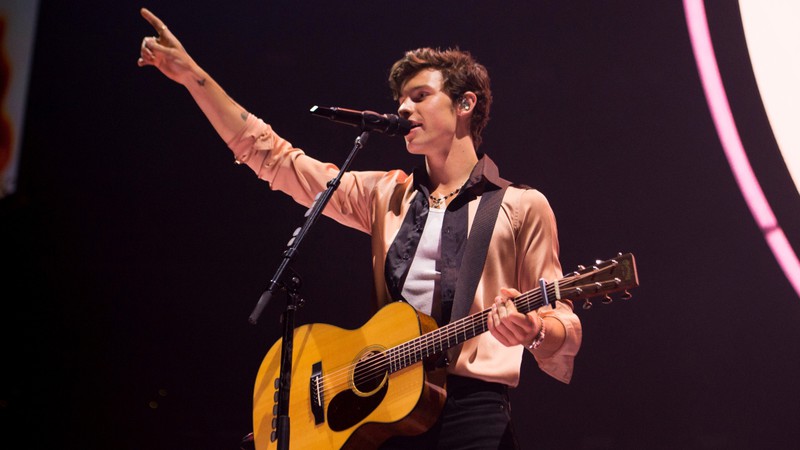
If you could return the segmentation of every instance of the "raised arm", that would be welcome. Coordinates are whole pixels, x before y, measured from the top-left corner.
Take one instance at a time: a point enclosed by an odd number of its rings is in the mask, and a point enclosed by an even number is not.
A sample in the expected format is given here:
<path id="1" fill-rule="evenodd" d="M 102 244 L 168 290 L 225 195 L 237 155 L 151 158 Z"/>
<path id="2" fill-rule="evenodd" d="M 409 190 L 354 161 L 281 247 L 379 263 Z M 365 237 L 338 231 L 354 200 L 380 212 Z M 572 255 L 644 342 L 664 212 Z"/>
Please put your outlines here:
<path id="1" fill-rule="evenodd" d="M 139 67 L 153 66 L 169 78 L 187 88 L 193 98 L 219 135 L 227 143 L 244 126 L 248 112 L 230 97 L 217 82 L 194 61 L 177 38 L 167 27 L 161 19 L 147 9 L 142 7 L 141 14 L 153 27 L 158 35 L 143 38 L 138 63 Z"/>

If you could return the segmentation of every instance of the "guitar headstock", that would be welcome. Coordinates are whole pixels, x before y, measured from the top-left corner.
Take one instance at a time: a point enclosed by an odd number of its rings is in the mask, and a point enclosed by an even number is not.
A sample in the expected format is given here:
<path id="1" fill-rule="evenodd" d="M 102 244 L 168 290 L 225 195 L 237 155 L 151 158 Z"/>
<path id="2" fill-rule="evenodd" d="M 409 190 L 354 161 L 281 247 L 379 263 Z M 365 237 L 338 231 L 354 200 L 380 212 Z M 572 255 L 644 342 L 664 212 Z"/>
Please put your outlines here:
<path id="1" fill-rule="evenodd" d="M 598 260 L 595 264 L 589 267 L 579 266 L 579 270 L 567 275 L 558 282 L 561 296 L 573 300 L 585 300 L 582 308 L 587 309 L 592 307 L 591 299 L 602 296 L 604 305 L 612 302 L 611 293 L 624 291 L 622 298 L 627 300 L 632 297 L 628 290 L 638 286 L 639 284 L 635 261 L 633 253 L 621 254 L 614 258 L 603 261 Z"/>

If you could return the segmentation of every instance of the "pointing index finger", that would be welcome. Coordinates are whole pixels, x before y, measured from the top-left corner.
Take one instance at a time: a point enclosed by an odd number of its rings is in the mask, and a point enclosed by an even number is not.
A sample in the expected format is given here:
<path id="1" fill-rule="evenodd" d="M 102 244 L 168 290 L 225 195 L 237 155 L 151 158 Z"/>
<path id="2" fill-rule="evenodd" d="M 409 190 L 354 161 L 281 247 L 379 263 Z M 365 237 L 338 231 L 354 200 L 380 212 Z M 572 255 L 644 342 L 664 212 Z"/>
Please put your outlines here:
<path id="1" fill-rule="evenodd" d="M 143 18 L 145 18 L 157 32 L 161 33 L 166 27 L 162 20 L 160 19 L 146 8 L 141 8 L 140 12 Z"/>

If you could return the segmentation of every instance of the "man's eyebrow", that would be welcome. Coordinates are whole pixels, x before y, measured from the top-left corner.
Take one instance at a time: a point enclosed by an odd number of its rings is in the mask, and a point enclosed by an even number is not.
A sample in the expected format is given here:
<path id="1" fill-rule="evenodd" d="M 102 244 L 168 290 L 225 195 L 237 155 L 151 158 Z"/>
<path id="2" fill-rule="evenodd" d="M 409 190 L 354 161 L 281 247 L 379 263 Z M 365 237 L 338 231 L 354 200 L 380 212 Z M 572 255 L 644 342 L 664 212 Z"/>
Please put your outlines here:
<path id="1" fill-rule="evenodd" d="M 407 96 L 411 93 L 423 88 L 430 87 L 427 83 L 422 83 L 414 86 L 408 87 L 406 87 L 401 93 L 401 97 Z"/>

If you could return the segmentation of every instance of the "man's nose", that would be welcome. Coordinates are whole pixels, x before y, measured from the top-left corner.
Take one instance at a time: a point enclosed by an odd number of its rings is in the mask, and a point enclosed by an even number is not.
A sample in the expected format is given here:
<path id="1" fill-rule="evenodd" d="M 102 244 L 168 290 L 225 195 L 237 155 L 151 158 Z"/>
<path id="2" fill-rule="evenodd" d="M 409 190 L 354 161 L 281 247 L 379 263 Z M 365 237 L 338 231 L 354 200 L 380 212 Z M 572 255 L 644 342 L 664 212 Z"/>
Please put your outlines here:
<path id="1" fill-rule="evenodd" d="M 413 111 L 413 102 L 410 101 L 410 99 L 407 99 L 401 103 L 398 108 L 398 115 L 403 118 L 408 119 L 411 115 Z"/>

